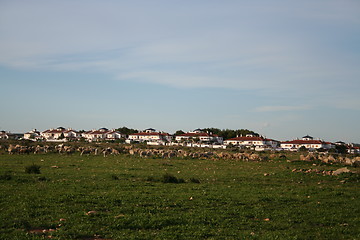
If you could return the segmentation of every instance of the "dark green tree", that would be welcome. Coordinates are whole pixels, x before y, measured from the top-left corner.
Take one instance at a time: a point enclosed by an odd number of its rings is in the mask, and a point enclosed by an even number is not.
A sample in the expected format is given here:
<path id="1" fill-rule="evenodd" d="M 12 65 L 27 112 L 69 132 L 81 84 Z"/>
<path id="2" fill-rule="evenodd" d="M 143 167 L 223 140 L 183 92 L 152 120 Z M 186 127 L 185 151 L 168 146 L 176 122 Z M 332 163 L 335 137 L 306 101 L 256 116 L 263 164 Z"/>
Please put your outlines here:
<path id="1" fill-rule="evenodd" d="M 64 139 L 65 138 L 64 133 L 60 133 L 62 134 L 57 138 L 60 139 Z"/>
<path id="2" fill-rule="evenodd" d="M 300 152 L 306 152 L 308 150 L 305 146 L 301 146 L 298 150 Z"/>
<path id="3" fill-rule="evenodd" d="M 177 130 L 174 134 L 176 136 L 184 134 L 185 132 L 181 130 Z"/>
<path id="4" fill-rule="evenodd" d="M 118 131 L 123 134 L 129 135 L 134 133 L 138 133 L 139 131 L 135 129 L 128 128 L 124 126 L 125 127 L 123 127 L 116 129 Z"/>
<path id="5" fill-rule="evenodd" d="M 238 136 L 245 136 L 248 134 L 252 134 L 258 136 L 258 134 L 253 131 L 246 129 L 239 129 L 235 130 L 229 129 L 221 129 L 223 130 L 216 128 L 205 128 L 201 130 L 207 132 L 218 135 L 218 136 L 222 137 L 226 140 L 227 139 L 234 138 Z"/>
<path id="6" fill-rule="evenodd" d="M 335 148 L 337 152 L 343 154 L 347 153 L 347 147 L 344 145 L 336 145 Z"/>

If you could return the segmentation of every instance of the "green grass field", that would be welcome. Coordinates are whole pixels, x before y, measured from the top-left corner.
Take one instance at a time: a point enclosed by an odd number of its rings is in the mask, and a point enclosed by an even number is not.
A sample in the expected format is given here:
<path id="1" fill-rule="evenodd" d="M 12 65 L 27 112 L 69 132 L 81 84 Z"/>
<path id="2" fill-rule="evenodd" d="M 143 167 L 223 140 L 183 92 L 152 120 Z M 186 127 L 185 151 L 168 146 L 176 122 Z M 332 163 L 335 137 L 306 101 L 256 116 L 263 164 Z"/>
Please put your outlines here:
<path id="1" fill-rule="evenodd" d="M 103 157 L 99 156 L 60 155 L 56 154 L 36 155 L 5 155 L 0 155 L 0 239 L 195 239 L 360 239 L 360 227 L 359 174 L 348 173 L 337 176 L 325 176 L 321 174 L 311 173 L 292 172 L 292 169 L 336 169 L 341 166 L 317 165 L 307 162 L 279 160 L 264 162 L 250 162 L 217 160 L 155 159 L 144 159 L 124 155 Z M 41 166 L 41 174 L 25 173 L 25 168 L 33 164 Z M 182 183 L 164 183 L 164 177 L 167 173 L 172 175 Z"/>

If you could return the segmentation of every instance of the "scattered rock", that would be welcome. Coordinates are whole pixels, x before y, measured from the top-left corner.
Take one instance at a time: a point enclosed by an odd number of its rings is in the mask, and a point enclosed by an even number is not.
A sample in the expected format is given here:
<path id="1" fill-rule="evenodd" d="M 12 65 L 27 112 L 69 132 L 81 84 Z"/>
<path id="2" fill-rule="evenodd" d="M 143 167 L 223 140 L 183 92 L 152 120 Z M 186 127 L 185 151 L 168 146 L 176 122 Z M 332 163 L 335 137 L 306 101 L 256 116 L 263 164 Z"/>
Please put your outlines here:
<path id="1" fill-rule="evenodd" d="M 95 215 L 99 212 L 95 211 L 89 211 L 85 214 L 89 216 L 90 215 Z"/>
<path id="2" fill-rule="evenodd" d="M 345 173 L 352 172 L 346 167 L 342 168 L 340 168 L 336 170 L 331 174 L 335 175 L 339 175 L 343 173 Z"/>
<path id="3" fill-rule="evenodd" d="M 32 229 L 28 231 L 28 233 L 35 234 L 40 234 L 44 233 L 44 230 L 46 229 Z"/>
<path id="4" fill-rule="evenodd" d="M 318 169 L 293 169 L 292 172 L 308 173 L 306 174 L 311 173 L 321 174 L 325 176 L 326 175 L 332 175 L 333 173 L 333 171 L 331 170 L 328 171 L 324 170 L 322 171 Z"/>
<path id="5" fill-rule="evenodd" d="M 36 234 L 40 235 L 45 234 L 52 232 L 54 232 L 57 230 L 53 229 L 32 229 L 27 232 L 31 234 Z"/>

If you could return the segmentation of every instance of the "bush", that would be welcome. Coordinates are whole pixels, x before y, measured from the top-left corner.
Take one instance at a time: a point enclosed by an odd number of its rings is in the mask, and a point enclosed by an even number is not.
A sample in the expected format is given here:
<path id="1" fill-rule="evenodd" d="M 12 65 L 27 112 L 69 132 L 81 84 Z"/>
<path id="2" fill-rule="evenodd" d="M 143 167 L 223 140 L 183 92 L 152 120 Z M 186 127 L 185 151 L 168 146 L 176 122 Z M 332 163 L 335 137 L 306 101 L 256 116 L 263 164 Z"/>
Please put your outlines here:
<path id="1" fill-rule="evenodd" d="M 309 150 L 305 147 L 305 146 L 301 146 L 298 150 L 300 152 L 305 152 Z"/>
<path id="2" fill-rule="evenodd" d="M 150 176 L 146 178 L 146 181 L 150 182 L 154 182 L 159 181 L 157 179 L 151 176 Z"/>
<path id="3" fill-rule="evenodd" d="M 164 174 L 162 180 L 163 183 L 183 183 L 185 182 L 184 179 L 178 178 L 172 175 L 167 173 L 168 174 Z"/>
<path id="4" fill-rule="evenodd" d="M 195 178 L 190 178 L 190 182 L 195 183 L 200 183 L 200 180 Z"/>
<path id="5" fill-rule="evenodd" d="M 0 175 L 0 180 L 11 180 L 12 178 L 12 176 L 10 172 L 6 172 Z"/>
<path id="6" fill-rule="evenodd" d="M 111 176 L 112 181 L 113 180 L 119 180 L 119 177 L 117 175 L 113 174 Z"/>
<path id="7" fill-rule="evenodd" d="M 49 181 L 49 179 L 43 176 L 42 177 L 38 177 L 38 181 Z"/>
<path id="8" fill-rule="evenodd" d="M 34 164 L 30 165 L 25 167 L 25 173 L 32 174 L 40 174 L 40 170 L 41 166 Z"/>

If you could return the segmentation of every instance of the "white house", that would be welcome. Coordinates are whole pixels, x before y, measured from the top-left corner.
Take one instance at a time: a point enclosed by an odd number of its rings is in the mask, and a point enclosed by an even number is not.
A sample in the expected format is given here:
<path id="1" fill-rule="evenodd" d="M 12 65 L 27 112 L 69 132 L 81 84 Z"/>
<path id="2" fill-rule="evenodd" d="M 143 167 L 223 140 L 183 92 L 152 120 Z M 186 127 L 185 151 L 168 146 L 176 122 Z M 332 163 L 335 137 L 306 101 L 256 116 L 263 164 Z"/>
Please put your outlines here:
<path id="1" fill-rule="evenodd" d="M 268 148 L 274 149 L 278 147 L 279 143 L 279 142 L 275 140 L 249 134 L 249 135 L 233 138 L 224 141 L 224 144 L 227 145 L 231 144 L 231 145 L 244 147 L 247 148 L 253 148 L 256 150 L 261 150 L 270 149 Z"/>
<path id="2" fill-rule="evenodd" d="M 111 140 L 124 139 L 126 138 L 126 134 L 123 134 L 118 131 L 117 131 L 113 129 L 113 130 L 108 131 L 105 136 L 106 141 L 107 140 Z"/>
<path id="3" fill-rule="evenodd" d="M 184 141 L 186 141 L 197 140 L 201 142 L 212 143 L 217 143 L 222 144 L 223 142 L 223 138 L 217 135 L 201 131 L 200 129 L 196 129 L 196 130 L 179 135 L 175 136 L 175 140 L 179 142 Z"/>
<path id="4" fill-rule="evenodd" d="M 84 132 L 81 134 L 83 138 L 84 138 L 88 141 L 96 141 L 105 139 L 105 135 L 107 131 L 108 133 L 108 129 L 104 128 L 100 128 L 102 129 L 96 130 L 95 129 L 88 131 Z"/>
<path id="5" fill-rule="evenodd" d="M 347 151 L 347 153 L 352 154 L 360 154 L 360 148 L 359 144 L 355 144 L 351 143 L 347 144 L 343 142 L 341 142 L 341 144 L 339 144 L 339 142 L 335 143 L 335 144 L 339 145 L 344 145 L 346 147 Z"/>
<path id="6" fill-rule="evenodd" d="M 47 141 L 53 141 L 65 139 L 76 139 L 79 135 L 80 134 L 76 131 L 70 128 L 68 129 L 66 129 L 62 127 L 59 127 L 55 129 L 49 129 L 42 132 L 41 131 L 41 136 Z"/>
<path id="7" fill-rule="evenodd" d="M 300 149 L 302 147 L 306 147 L 304 148 L 312 150 L 317 149 L 330 149 L 335 148 L 335 144 L 331 143 L 332 142 L 327 142 L 320 140 L 314 140 L 313 137 L 306 135 L 308 136 L 305 136 L 301 139 L 291 140 L 293 141 L 287 141 L 281 142 L 281 148 L 285 150 L 296 151 Z"/>
<path id="8" fill-rule="evenodd" d="M 92 130 L 82 133 L 82 137 L 83 137 L 88 141 L 93 141 L 110 140 L 114 140 L 124 138 L 126 138 L 126 135 L 119 132 L 114 129 L 110 130 L 106 128 L 101 128 L 97 130 Z"/>
<path id="9" fill-rule="evenodd" d="M 348 146 L 347 151 L 348 153 L 353 154 L 360 154 L 360 147 L 350 146 Z"/>
<path id="10" fill-rule="evenodd" d="M 9 134 L 8 133 L 4 131 L 0 131 L 0 139 L 9 139 Z"/>
<path id="11" fill-rule="evenodd" d="M 141 142 L 163 142 L 163 143 L 172 141 L 172 137 L 170 134 L 162 132 L 156 132 L 156 130 L 151 128 L 144 130 L 143 132 L 130 134 L 128 138 L 130 141 Z"/>
<path id="12" fill-rule="evenodd" d="M 42 137 L 40 132 L 35 129 L 34 129 L 30 131 L 25 133 L 24 134 L 23 138 L 27 140 L 31 140 L 34 141 L 43 139 L 43 137 Z"/>
<path id="13" fill-rule="evenodd" d="M 142 132 L 151 133 L 155 133 L 156 131 L 156 129 L 150 128 L 146 129 Z"/>

